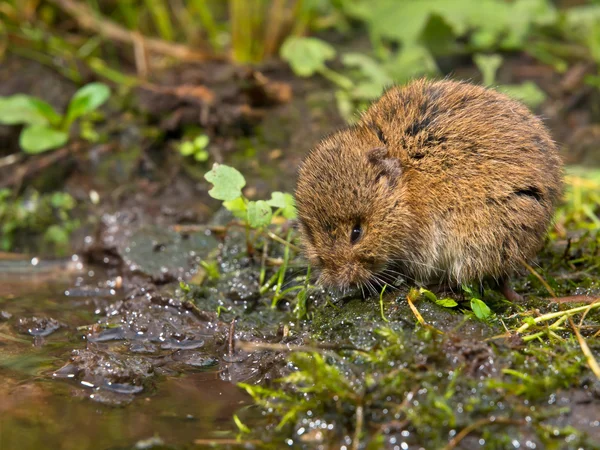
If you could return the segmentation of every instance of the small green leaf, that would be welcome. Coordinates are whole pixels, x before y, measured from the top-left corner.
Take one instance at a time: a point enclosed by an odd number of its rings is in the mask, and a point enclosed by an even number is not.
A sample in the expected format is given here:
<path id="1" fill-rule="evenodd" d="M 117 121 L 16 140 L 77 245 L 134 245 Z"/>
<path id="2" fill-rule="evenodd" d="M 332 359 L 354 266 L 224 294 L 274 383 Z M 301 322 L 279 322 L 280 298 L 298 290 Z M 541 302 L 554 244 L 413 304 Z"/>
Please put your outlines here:
<path id="1" fill-rule="evenodd" d="M 392 84 L 393 80 L 384 69 L 380 63 L 374 59 L 362 53 L 345 53 L 341 58 L 343 64 L 348 67 L 358 69 L 358 71 L 372 83 L 379 86 L 380 92 L 387 85 Z"/>
<path id="2" fill-rule="evenodd" d="M 443 307 L 450 308 L 457 306 L 458 304 L 456 301 L 450 298 L 446 298 L 442 299 L 439 299 L 435 301 L 436 304 Z"/>
<path id="3" fill-rule="evenodd" d="M 205 149 L 208 145 L 210 141 L 208 136 L 206 135 L 199 135 L 194 139 L 193 144 L 196 148 L 197 149 Z"/>
<path id="4" fill-rule="evenodd" d="M 65 132 L 57 130 L 41 125 L 30 125 L 23 130 L 20 136 L 20 145 L 24 152 L 31 154 L 37 154 L 66 145 L 69 135 Z"/>
<path id="5" fill-rule="evenodd" d="M 197 149 L 194 155 L 194 159 L 199 162 L 204 162 L 208 160 L 209 156 L 208 152 L 205 150 L 201 149 L 199 150 Z"/>
<path id="6" fill-rule="evenodd" d="M 22 123 L 30 125 L 46 125 L 48 124 L 57 125 L 62 119 L 49 104 L 37 98 L 22 94 L 19 94 L 8 97 L 0 97 L 0 123 L 8 125 L 20 124 Z"/>
<path id="7" fill-rule="evenodd" d="M 336 54 L 335 48 L 326 42 L 316 38 L 292 36 L 287 39 L 283 44 L 280 51 L 281 58 L 288 62 L 296 74 L 303 77 L 308 77 L 325 67 L 325 62 L 334 58 Z"/>
<path id="8" fill-rule="evenodd" d="M 179 147 L 179 150 L 182 156 L 189 156 L 193 154 L 194 154 L 195 150 L 194 144 L 191 142 L 187 141 L 182 143 Z"/>
<path id="9" fill-rule="evenodd" d="M 431 301 L 436 302 L 438 301 L 437 297 L 434 293 L 429 290 L 422 288 L 419 289 L 419 294 L 424 295 L 427 299 Z"/>
<path id="10" fill-rule="evenodd" d="M 45 241 L 59 246 L 63 246 L 67 244 L 69 240 L 69 233 L 62 227 L 58 225 L 52 225 L 48 227 L 44 235 L 44 239 Z"/>
<path id="11" fill-rule="evenodd" d="M 100 83 L 90 83 L 79 89 L 73 96 L 67 109 L 65 125 L 67 128 L 76 119 L 96 109 L 106 102 L 110 96 L 110 89 L 106 84 Z"/>
<path id="12" fill-rule="evenodd" d="M 271 208 L 265 200 L 254 201 L 248 202 L 247 209 L 248 224 L 253 228 L 258 228 L 269 225 L 271 222 L 272 216 L 272 212 Z"/>
<path id="13" fill-rule="evenodd" d="M 219 200 L 229 201 L 234 200 L 242 195 L 242 189 L 246 183 L 245 179 L 241 173 L 234 168 L 216 163 L 213 166 L 212 170 L 205 174 L 204 178 L 214 186 L 208 193 L 212 197 Z"/>
<path id="14" fill-rule="evenodd" d="M 489 318 L 492 314 L 492 312 L 488 306 L 481 300 L 476 298 L 472 298 L 470 304 L 471 304 L 471 308 L 476 316 L 478 318 L 483 320 Z"/>
<path id="15" fill-rule="evenodd" d="M 51 195 L 50 202 L 53 207 L 58 209 L 69 210 L 73 209 L 76 204 L 75 200 L 70 194 L 63 192 L 56 192 Z"/>
<path id="16" fill-rule="evenodd" d="M 289 219 L 293 219 L 297 216 L 296 212 L 295 201 L 294 197 L 288 193 L 276 192 L 272 192 L 271 199 L 267 201 L 267 204 L 271 206 L 282 210 L 282 214 L 285 218 Z"/>
<path id="17" fill-rule="evenodd" d="M 228 210 L 236 217 L 240 219 L 246 220 L 247 216 L 247 207 L 246 202 L 242 196 L 230 201 L 224 201 L 223 206 Z"/>

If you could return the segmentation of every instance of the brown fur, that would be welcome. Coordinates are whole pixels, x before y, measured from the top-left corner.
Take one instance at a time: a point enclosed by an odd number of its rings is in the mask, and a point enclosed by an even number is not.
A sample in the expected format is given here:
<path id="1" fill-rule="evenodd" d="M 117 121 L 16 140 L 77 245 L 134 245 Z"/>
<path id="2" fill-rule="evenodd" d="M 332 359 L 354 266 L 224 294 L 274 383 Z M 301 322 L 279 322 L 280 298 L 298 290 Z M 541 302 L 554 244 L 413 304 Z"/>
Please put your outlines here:
<path id="1" fill-rule="evenodd" d="M 324 285 L 342 288 L 355 284 L 368 287 L 371 281 L 390 281 L 398 273 L 422 283 L 445 282 L 456 284 L 487 278 L 505 279 L 520 265 L 518 261 L 531 259 L 541 247 L 562 189 L 561 161 L 546 128 L 526 107 L 497 92 L 466 83 L 418 80 L 404 86 L 390 89 L 366 111 L 357 125 L 342 130 L 322 140 L 307 156 L 300 170 L 296 193 L 300 229 L 307 258 L 322 270 L 320 280 Z M 362 226 L 362 236 L 353 244 L 350 235 L 357 222 Z"/>

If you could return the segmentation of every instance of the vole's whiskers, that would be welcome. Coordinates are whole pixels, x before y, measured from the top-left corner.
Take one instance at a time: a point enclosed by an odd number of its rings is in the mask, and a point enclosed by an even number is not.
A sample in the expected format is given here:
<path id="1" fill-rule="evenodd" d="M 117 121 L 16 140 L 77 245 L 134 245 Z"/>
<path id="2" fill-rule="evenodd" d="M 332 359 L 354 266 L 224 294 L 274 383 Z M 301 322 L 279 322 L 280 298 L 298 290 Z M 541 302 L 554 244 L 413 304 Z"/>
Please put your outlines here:
<path id="1" fill-rule="evenodd" d="M 412 282 L 416 283 L 417 281 L 415 278 L 402 272 L 387 268 L 379 272 L 391 278 L 393 277 L 394 279 L 393 281 L 397 281 L 395 279 L 400 278 L 405 278 Z"/>

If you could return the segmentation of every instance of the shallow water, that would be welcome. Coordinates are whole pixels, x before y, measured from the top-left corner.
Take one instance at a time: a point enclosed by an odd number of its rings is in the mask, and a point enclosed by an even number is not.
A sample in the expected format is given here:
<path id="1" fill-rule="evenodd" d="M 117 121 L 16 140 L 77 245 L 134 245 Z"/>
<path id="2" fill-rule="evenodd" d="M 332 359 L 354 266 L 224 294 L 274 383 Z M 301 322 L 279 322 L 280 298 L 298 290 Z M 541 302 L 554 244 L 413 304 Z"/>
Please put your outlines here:
<path id="1" fill-rule="evenodd" d="M 107 287 L 107 274 L 61 262 L 32 267 L 26 262 L 4 263 L 4 269 L 0 275 L 2 290 L 0 309 L 3 318 L 0 322 L 0 448 L 4 450 L 50 448 L 65 449 L 112 448 L 130 448 L 138 442 L 157 436 L 169 445 L 188 444 L 197 439 L 217 438 L 231 435 L 233 414 L 247 399 L 245 394 L 220 378 L 218 366 L 208 364 L 186 371 L 183 375 L 179 372 L 156 374 L 140 394 L 130 396 L 90 387 L 88 383 L 75 377 L 57 378 L 54 373 L 69 361 L 72 350 L 97 349 L 100 344 L 89 342 L 77 328 L 97 322 L 99 306 L 123 295 L 118 289 Z M 62 326 L 45 337 L 31 336 L 29 329 L 38 334 L 47 331 L 42 323 L 38 329 L 29 322 L 19 323 L 33 317 L 54 319 Z"/>

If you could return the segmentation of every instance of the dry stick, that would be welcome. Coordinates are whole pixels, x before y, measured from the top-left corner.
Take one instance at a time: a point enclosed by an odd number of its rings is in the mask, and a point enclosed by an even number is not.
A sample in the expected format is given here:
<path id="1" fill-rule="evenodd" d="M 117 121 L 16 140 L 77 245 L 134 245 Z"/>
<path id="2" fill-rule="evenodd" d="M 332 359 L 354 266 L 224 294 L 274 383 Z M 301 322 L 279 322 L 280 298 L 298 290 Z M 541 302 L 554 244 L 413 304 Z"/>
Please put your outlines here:
<path id="1" fill-rule="evenodd" d="M 571 326 L 575 334 L 580 345 L 581 349 L 585 356 L 589 367 L 600 381 L 600 367 L 597 362 L 585 340 L 581 335 L 579 329 L 575 325 L 570 317 L 568 319 Z"/>
<path id="2" fill-rule="evenodd" d="M 539 273 L 522 258 L 519 258 L 521 264 L 527 268 L 542 284 L 550 294 L 553 298 L 556 298 L 557 296 L 555 292 L 552 288 Z"/>
<path id="3" fill-rule="evenodd" d="M 144 37 L 116 24 L 108 19 L 101 17 L 88 7 L 82 3 L 72 0 L 51 0 L 49 1 L 73 17 L 78 23 L 83 28 L 101 35 L 109 39 L 132 45 L 135 47 L 139 40 L 143 41 L 143 47 L 148 51 L 183 60 L 193 61 L 222 60 L 227 58 L 222 56 L 218 56 L 211 53 L 198 51 L 181 44 L 172 43 L 154 38 Z"/>
<path id="4" fill-rule="evenodd" d="M 465 437 L 473 431 L 482 426 L 490 424 L 513 424 L 517 425 L 525 422 L 512 419 L 505 417 L 491 417 L 487 418 L 481 419 L 469 425 L 462 430 L 445 446 L 443 450 L 451 450 L 455 448 Z"/>
<path id="5" fill-rule="evenodd" d="M 232 357 L 233 358 L 235 342 L 234 338 L 235 328 L 235 323 L 237 319 L 235 316 L 231 322 L 229 330 L 228 349 L 228 355 L 231 361 Z"/>
<path id="6" fill-rule="evenodd" d="M 588 309 L 586 309 L 582 315 L 582 316 L 579 323 L 579 327 L 580 329 L 583 324 L 583 322 L 585 318 L 589 312 L 593 307 L 593 305 L 599 301 L 600 301 L 600 298 L 596 298 L 598 299 L 593 300 L 589 306 Z"/>
<path id="7" fill-rule="evenodd" d="M 267 24 L 267 28 L 265 32 L 263 52 L 263 58 L 269 58 L 275 54 L 277 45 L 281 32 L 284 20 L 285 6 L 285 0 L 273 0 L 269 13 L 269 19 Z"/>
<path id="8" fill-rule="evenodd" d="M 445 334 L 443 331 L 439 330 L 433 326 L 429 324 L 427 324 L 418 310 L 415 306 L 412 300 L 408 294 L 406 297 L 410 308 L 419 323 L 424 327 L 443 335 Z"/>
<path id="9" fill-rule="evenodd" d="M 230 438 L 223 438 L 219 439 L 217 438 L 215 439 L 198 439 L 194 440 L 194 444 L 203 446 L 207 445 L 211 446 L 226 445 L 236 445 L 240 446 L 244 444 L 257 445 L 264 444 L 264 441 L 254 440 L 241 440 Z"/>
<path id="10" fill-rule="evenodd" d="M 77 141 L 43 156 L 32 158 L 12 172 L 12 174 L 0 181 L 0 188 L 12 186 L 20 186 L 23 180 L 28 177 L 50 166 L 73 153 L 83 149 L 81 143 Z M 97 148 L 98 153 L 103 153 L 114 148 L 114 144 L 106 144 Z"/>
<path id="11" fill-rule="evenodd" d="M 363 405 L 358 405 L 356 409 L 356 422 L 355 431 L 352 442 L 352 450 L 358 450 L 360 447 L 360 436 L 362 432 L 364 424 L 364 412 Z"/>
<path id="12" fill-rule="evenodd" d="M 301 252 L 301 249 L 297 246 L 281 238 L 270 231 L 267 230 L 266 233 L 269 238 L 284 245 L 297 252 Z"/>
<path id="13" fill-rule="evenodd" d="M 561 311 L 550 313 L 548 313 L 533 319 L 533 324 L 538 324 L 538 323 L 547 321 L 567 315 L 567 316 L 575 314 L 586 310 L 589 308 L 593 308 L 600 307 L 600 302 L 594 304 L 573 308 L 565 311 Z M 526 323 L 516 330 L 516 333 L 522 333 L 530 327 L 530 323 Z"/>

